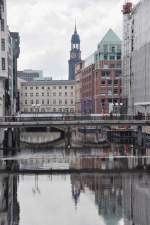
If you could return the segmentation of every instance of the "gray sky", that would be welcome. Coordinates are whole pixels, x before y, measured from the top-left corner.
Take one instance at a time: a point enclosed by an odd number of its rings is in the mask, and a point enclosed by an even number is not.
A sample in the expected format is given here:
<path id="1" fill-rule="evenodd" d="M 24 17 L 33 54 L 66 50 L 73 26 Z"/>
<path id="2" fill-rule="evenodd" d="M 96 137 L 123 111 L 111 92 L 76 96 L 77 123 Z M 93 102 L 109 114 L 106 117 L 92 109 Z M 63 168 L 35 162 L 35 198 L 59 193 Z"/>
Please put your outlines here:
<path id="1" fill-rule="evenodd" d="M 68 62 L 70 47 L 70 40 L 74 29 L 75 17 L 77 21 L 78 34 L 80 34 L 81 42 L 82 58 L 84 59 L 96 50 L 97 44 L 110 27 L 121 37 L 122 33 L 122 17 L 121 10 L 124 0 L 41 0 L 7 0 L 8 10 L 8 23 L 11 31 L 16 31 L 20 33 L 21 41 L 21 53 L 19 61 L 19 69 L 40 69 L 44 71 L 44 75 L 47 76 L 53 75 L 53 79 L 64 79 L 68 77 Z M 133 2 L 137 2 L 139 0 L 133 0 Z"/>

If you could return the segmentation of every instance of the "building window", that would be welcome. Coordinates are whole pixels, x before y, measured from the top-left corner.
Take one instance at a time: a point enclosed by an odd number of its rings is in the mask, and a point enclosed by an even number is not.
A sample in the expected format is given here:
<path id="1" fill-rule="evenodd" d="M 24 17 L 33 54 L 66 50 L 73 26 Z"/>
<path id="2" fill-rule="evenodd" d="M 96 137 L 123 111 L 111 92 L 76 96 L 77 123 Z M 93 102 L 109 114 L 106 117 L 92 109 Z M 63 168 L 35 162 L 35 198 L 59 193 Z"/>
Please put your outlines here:
<path id="1" fill-rule="evenodd" d="M 30 97 L 33 97 L 33 93 L 30 93 Z"/>
<path id="2" fill-rule="evenodd" d="M 44 93 L 42 93 L 42 96 L 44 96 Z"/>
<path id="3" fill-rule="evenodd" d="M 31 99 L 30 104 L 33 105 L 33 100 L 32 101 Z"/>
<path id="4" fill-rule="evenodd" d="M 74 108 L 71 108 L 70 111 L 72 114 L 74 112 Z"/>
<path id="5" fill-rule="evenodd" d="M 65 89 L 67 89 L 67 86 L 65 86 Z"/>
<path id="6" fill-rule="evenodd" d="M 103 71 L 102 74 L 103 77 L 109 77 L 110 76 L 110 72 L 108 71 Z"/>
<path id="7" fill-rule="evenodd" d="M 112 85 L 112 80 L 108 80 L 108 85 Z"/>
<path id="8" fill-rule="evenodd" d="M 44 90 L 44 86 L 42 86 L 42 90 Z"/>
<path id="9" fill-rule="evenodd" d="M 50 90 L 50 87 L 46 88 L 49 90 Z"/>
<path id="10" fill-rule="evenodd" d="M 39 104 L 39 100 L 36 100 L 36 104 Z"/>
<path id="11" fill-rule="evenodd" d="M 41 111 L 42 112 L 44 113 L 45 112 L 45 108 L 42 108 Z"/>
<path id="12" fill-rule="evenodd" d="M 115 46 L 112 46 L 111 48 L 111 52 L 114 53 L 115 53 Z"/>
<path id="13" fill-rule="evenodd" d="M 27 100 L 25 100 L 25 104 L 27 104 Z"/>
<path id="14" fill-rule="evenodd" d="M 108 45 L 104 45 L 103 48 L 104 48 L 104 52 L 108 52 Z"/>
<path id="15" fill-rule="evenodd" d="M 56 86 L 53 86 L 53 89 L 56 89 Z"/>
<path id="16" fill-rule="evenodd" d="M 69 112 L 69 109 L 67 108 L 64 109 L 65 112 Z"/>
<path id="17" fill-rule="evenodd" d="M 36 90 L 40 89 L 38 88 L 40 87 L 36 87 Z"/>
<path id="18" fill-rule="evenodd" d="M 36 93 L 37 98 L 39 95 L 39 93 Z"/>
<path id="19" fill-rule="evenodd" d="M 31 85 L 30 90 L 33 90 L 33 87 Z"/>
<path id="20" fill-rule="evenodd" d="M 104 54 L 104 60 L 108 60 L 108 54 Z"/>
<path id="21" fill-rule="evenodd" d="M 47 103 L 49 106 L 49 100 L 48 98 Z"/>
<path id="22" fill-rule="evenodd" d="M 59 100 L 59 105 L 61 105 L 62 104 L 62 100 Z"/>
<path id="23" fill-rule="evenodd" d="M 67 92 L 65 92 L 65 96 L 67 96 Z"/>
<path id="24" fill-rule="evenodd" d="M 71 102 L 72 106 L 74 103 L 74 101 L 72 99 Z"/>
<path id="25" fill-rule="evenodd" d="M 71 92 L 71 96 L 73 96 L 73 92 Z"/>
<path id="26" fill-rule="evenodd" d="M 53 100 L 53 104 L 56 104 L 56 100 Z"/>
<path id="27" fill-rule="evenodd" d="M 56 96 L 56 93 L 54 91 L 53 96 Z"/>
<path id="28" fill-rule="evenodd" d="M 121 53 L 117 53 L 117 60 L 121 60 Z"/>
<path id="29" fill-rule="evenodd" d="M 62 112 L 62 108 L 59 108 L 59 112 Z"/>
<path id="30" fill-rule="evenodd" d="M 53 112 L 56 112 L 56 108 L 53 108 Z"/>
<path id="31" fill-rule="evenodd" d="M 2 58 L 2 70 L 5 70 L 5 58 Z"/>
<path id="32" fill-rule="evenodd" d="M 44 105 L 44 100 L 42 100 L 42 105 Z"/>
<path id="33" fill-rule="evenodd" d="M 26 112 L 27 114 L 28 110 L 27 108 L 26 108 L 24 108 L 24 112 Z"/>
<path id="34" fill-rule="evenodd" d="M 65 105 L 67 105 L 67 100 L 65 100 Z"/>
<path id="35" fill-rule="evenodd" d="M 27 90 L 27 87 L 25 87 L 25 90 Z"/>
<path id="36" fill-rule="evenodd" d="M 71 89 L 73 89 L 73 86 L 71 86 Z"/>
<path id="37" fill-rule="evenodd" d="M 117 85 L 118 85 L 118 80 L 114 80 L 114 84 Z"/>
<path id="38" fill-rule="evenodd" d="M 62 89 L 61 85 L 60 87 L 59 85 L 59 89 Z"/>
<path id="39" fill-rule="evenodd" d="M 5 39 L 3 37 L 1 40 L 1 47 L 2 51 L 5 51 Z"/>
<path id="40" fill-rule="evenodd" d="M 4 19 L 1 19 L 1 31 L 5 31 L 5 26 Z"/>
<path id="41" fill-rule="evenodd" d="M 49 92 L 47 92 L 47 96 L 49 96 Z"/>
<path id="42" fill-rule="evenodd" d="M 63 93 L 59 92 L 59 96 L 62 96 L 62 94 Z"/>
<path id="43" fill-rule="evenodd" d="M 102 80 L 101 83 L 103 85 L 105 85 L 105 80 Z"/>
<path id="44" fill-rule="evenodd" d="M 26 98 L 28 94 L 26 92 L 25 94 Z"/>
<path id="45" fill-rule="evenodd" d="M 114 89 L 114 94 L 118 94 L 118 89 Z"/>
<path id="46" fill-rule="evenodd" d="M 110 60 L 115 60 L 115 55 L 110 55 Z"/>

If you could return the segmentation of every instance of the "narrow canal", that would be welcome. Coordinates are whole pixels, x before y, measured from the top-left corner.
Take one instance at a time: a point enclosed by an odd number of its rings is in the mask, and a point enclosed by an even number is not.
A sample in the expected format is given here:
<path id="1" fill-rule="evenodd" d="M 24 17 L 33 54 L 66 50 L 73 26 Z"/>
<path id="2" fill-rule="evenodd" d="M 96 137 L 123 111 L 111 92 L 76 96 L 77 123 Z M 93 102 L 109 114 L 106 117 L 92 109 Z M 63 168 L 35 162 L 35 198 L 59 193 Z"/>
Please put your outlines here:
<path id="1" fill-rule="evenodd" d="M 30 224 L 35 225 L 39 225 L 43 224 L 48 225 L 115 225 L 150 225 L 150 215 L 149 211 L 150 205 L 150 150 L 128 144 L 108 143 L 104 145 L 99 145 L 92 147 L 76 147 L 68 149 L 58 146 L 51 148 L 23 148 L 13 154 L 3 155 L 3 149 L 1 149 L 0 171 L 0 225 L 25 225 Z M 55 173 L 51 172 L 55 169 Z M 69 172 L 61 172 L 65 170 Z"/>

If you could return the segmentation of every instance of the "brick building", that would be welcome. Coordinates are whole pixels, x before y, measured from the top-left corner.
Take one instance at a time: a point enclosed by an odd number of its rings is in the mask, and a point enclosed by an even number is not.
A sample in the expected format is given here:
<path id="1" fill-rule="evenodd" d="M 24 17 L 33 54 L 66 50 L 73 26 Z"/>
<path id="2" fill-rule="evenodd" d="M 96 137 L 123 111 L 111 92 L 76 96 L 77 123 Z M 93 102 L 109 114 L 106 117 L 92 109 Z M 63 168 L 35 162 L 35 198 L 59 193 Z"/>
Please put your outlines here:
<path id="1" fill-rule="evenodd" d="M 94 104 L 95 106 L 94 99 L 94 77 L 95 69 L 94 58 L 94 54 L 92 55 L 86 59 L 84 63 L 84 67 L 82 69 L 82 75 L 80 79 L 81 85 L 81 113 L 94 113 Z"/>
<path id="2" fill-rule="evenodd" d="M 121 41 L 117 35 L 110 29 L 106 34 L 102 40 L 98 45 L 98 49 L 95 53 L 95 78 L 94 89 L 95 91 L 94 95 L 95 103 L 95 113 L 110 113 L 115 107 L 117 111 L 120 111 L 121 103 L 121 49 Z"/>
<path id="3" fill-rule="evenodd" d="M 79 112 L 87 114 L 92 113 L 109 113 L 113 111 L 120 112 L 122 103 L 121 95 L 122 89 L 121 80 L 122 74 L 121 67 L 121 41 L 119 37 L 110 29 L 106 34 L 102 40 L 98 45 L 98 49 L 82 63 L 82 67 L 79 63 L 76 67 L 76 85 L 78 86 L 76 94 L 78 95 L 78 99 L 76 96 L 76 105 L 79 105 L 76 108 L 76 112 Z M 80 90 L 80 95 L 79 93 Z M 80 101 L 79 99 L 80 96 Z M 80 108 L 79 106 L 80 103 Z"/>

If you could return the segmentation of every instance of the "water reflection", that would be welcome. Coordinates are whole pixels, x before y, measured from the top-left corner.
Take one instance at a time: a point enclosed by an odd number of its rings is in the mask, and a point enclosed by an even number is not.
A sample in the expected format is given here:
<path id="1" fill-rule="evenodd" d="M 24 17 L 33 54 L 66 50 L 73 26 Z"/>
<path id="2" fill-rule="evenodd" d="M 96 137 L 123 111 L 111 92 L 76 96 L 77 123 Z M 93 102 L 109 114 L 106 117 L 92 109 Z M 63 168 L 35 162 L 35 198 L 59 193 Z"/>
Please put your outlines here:
<path id="1" fill-rule="evenodd" d="M 101 148 L 76 148 L 67 150 L 62 148 L 46 150 L 46 151 L 43 150 L 31 151 L 27 149 L 18 153 L 14 156 L 12 156 L 2 159 L 5 160 L 15 162 L 17 159 L 19 170 L 45 170 L 57 169 L 80 170 L 84 170 L 88 169 L 92 171 L 94 169 L 106 171 L 108 170 L 112 171 L 113 170 L 123 171 L 135 169 L 148 169 L 150 165 L 150 153 L 149 149 L 143 150 L 140 149 L 131 145 L 125 145 L 111 144 L 110 146 Z"/>
<path id="2" fill-rule="evenodd" d="M 42 224 L 49 225 L 47 224 L 78 225 L 150 225 L 150 219 L 149 209 L 150 203 L 150 175 L 145 173 L 139 174 L 109 174 L 105 175 L 95 174 L 82 174 L 80 175 L 76 174 L 56 176 L 47 176 L 49 175 L 41 176 L 24 176 L 6 175 L 0 176 L 0 225 L 24 225 L 28 224 L 37 225 Z"/>

